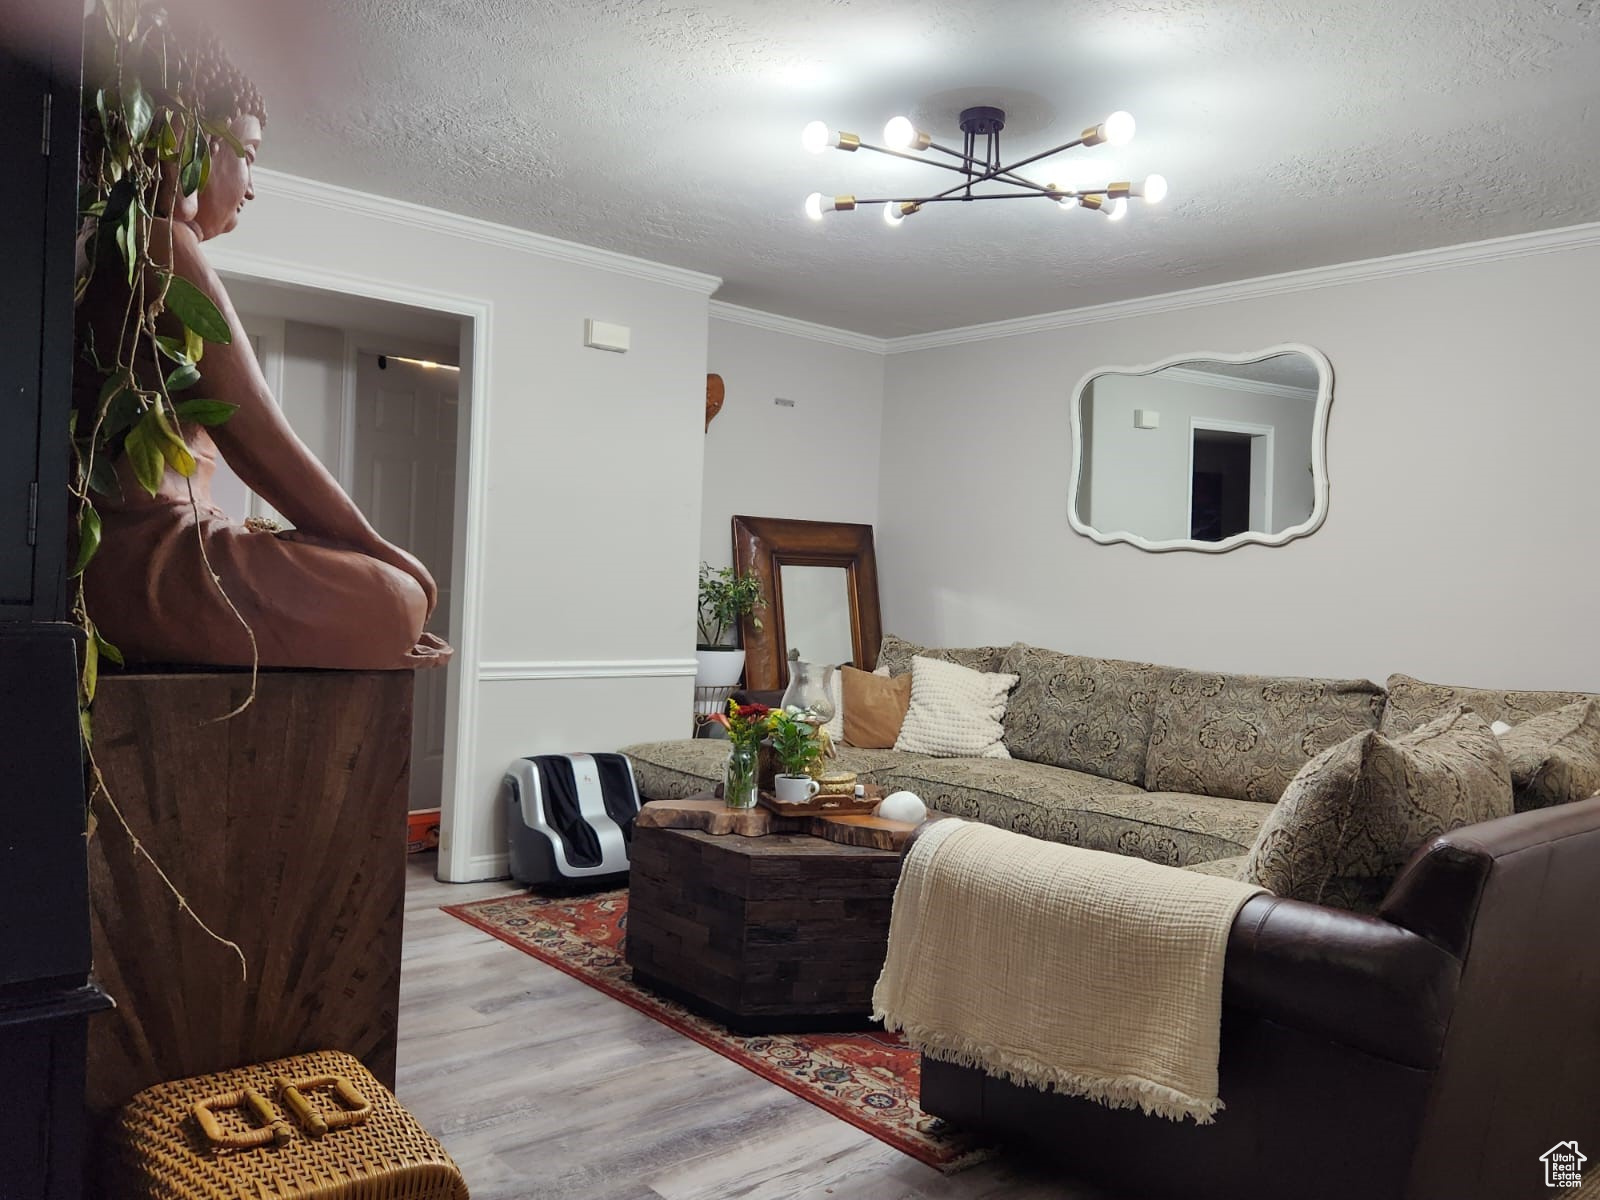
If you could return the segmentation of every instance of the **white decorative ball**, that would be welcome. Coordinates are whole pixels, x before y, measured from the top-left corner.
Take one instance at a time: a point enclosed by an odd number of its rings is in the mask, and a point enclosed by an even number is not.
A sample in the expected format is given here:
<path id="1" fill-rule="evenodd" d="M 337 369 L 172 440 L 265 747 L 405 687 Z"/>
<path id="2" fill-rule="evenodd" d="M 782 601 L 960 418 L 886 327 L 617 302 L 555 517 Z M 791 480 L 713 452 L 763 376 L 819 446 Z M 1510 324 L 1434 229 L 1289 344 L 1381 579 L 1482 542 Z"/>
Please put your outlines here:
<path id="1" fill-rule="evenodd" d="M 916 794 L 909 791 L 899 791 L 891 794 L 881 801 L 876 811 L 876 815 L 885 819 L 913 823 L 920 823 L 926 819 L 927 811 L 926 805 Z"/>

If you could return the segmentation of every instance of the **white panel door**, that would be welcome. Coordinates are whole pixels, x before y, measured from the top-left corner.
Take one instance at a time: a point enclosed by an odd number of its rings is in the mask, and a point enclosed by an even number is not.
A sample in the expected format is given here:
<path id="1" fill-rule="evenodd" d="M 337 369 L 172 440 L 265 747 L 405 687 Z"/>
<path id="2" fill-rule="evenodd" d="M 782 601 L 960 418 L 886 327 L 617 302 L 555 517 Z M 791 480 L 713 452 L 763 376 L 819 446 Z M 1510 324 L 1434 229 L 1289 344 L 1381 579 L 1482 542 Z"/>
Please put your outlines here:
<path id="1" fill-rule="evenodd" d="M 353 430 L 353 498 L 382 537 L 412 552 L 429 568 L 439 586 L 439 602 L 427 628 L 441 637 L 448 637 L 452 598 L 450 593 L 459 373 L 453 370 L 425 367 L 388 357 L 382 369 L 377 354 L 357 354 L 357 380 Z M 417 671 L 410 791 L 410 808 L 437 808 L 441 804 L 445 731 L 446 670 Z"/>

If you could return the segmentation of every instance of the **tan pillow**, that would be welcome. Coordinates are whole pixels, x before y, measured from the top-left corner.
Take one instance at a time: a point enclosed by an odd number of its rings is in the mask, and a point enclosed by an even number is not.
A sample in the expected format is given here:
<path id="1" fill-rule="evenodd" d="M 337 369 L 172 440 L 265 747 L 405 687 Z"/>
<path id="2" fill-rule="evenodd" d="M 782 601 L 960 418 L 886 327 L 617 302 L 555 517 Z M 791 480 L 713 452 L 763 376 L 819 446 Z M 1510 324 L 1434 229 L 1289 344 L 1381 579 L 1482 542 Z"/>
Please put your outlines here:
<path id="1" fill-rule="evenodd" d="M 864 672 L 851 667 L 842 667 L 840 671 L 844 711 L 843 736 L 846 744 L 860 748 L 893 749 L 903 723 L 911 700 L 912 674 L 895 677 Z"/>
<path id="2" fill-rule="evenodd" d="M 1512 777 L 1516 810 L 1520 812 L 1581 800 L 1600 792 L 1600 701 L 1586 699 L 1517 724 L 1499 737 Z"/>
<path id="3" fill-rule="evenodd" d="M 1248 858 L 1245 879 L 1284 897 L 1360 911 L 1375 911 L 1410 856 L 1428 840 L 1457 827 L 1511 814 L 1511 780 L 1504 752 L 1485 720 L 1469 709 L 1458 708 L 1406 735 L 1391 739 L 1373 731 L 1362 732 L 1312 758 L 1292 780 L 1260 830 Z"/>

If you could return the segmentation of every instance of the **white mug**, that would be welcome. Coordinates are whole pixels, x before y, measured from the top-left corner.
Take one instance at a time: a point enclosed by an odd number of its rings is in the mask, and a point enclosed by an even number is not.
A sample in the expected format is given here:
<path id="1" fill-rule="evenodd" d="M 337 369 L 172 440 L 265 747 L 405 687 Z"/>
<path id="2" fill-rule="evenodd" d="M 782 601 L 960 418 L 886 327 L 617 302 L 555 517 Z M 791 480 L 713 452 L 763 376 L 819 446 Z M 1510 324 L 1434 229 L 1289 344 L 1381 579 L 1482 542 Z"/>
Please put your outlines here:
<path id="1" fill-rule="evenodd" d="M 775 777 L 775 794 L 780 803 L 796 804 L 805 802 L 816 796 L 821 785 L 809 775 L 794 775 L 780 774 Z"/>

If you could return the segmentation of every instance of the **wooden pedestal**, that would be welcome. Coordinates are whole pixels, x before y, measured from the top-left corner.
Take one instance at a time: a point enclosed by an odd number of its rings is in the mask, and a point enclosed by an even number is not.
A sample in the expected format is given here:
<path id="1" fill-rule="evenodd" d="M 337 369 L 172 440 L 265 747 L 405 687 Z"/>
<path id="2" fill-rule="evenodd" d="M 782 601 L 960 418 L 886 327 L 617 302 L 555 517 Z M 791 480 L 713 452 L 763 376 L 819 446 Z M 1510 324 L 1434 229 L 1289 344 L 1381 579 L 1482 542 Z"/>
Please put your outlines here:
<path id="1" fill-rule="evenodd" d="M 95 755 L 112 795 L 135 833 L 203 920 L 242 947 L 249 969 L 245 980 L 233 951 L 205 937 L 132 846 L 127 833 L 99 802 L 99 828 L 89 843 L 94 971 L 118 1007 L 91 1024 L 88 1070 L 89 1109 L 101 1117 L 150 1084 L 314 1050 L 337 1049 L 356 1055 L 388 1087 L 394 1082 L 413 681 L 410 672 L 263 671 L 254 701 L 241 715 L 218 721 L 248 696 L 249 673 L 137 674 L 102 677 L 95 712 Z"/>

